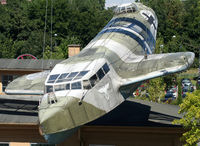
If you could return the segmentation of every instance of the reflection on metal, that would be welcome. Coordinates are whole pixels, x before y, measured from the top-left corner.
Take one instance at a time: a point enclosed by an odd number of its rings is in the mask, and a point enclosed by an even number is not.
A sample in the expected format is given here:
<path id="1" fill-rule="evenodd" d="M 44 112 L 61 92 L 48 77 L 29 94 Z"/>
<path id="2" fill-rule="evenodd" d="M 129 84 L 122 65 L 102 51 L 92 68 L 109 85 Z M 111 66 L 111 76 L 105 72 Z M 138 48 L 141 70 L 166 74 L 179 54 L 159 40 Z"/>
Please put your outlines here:
<path id="1" fill-rule="evenodd" d="M 190 52 L 159 54 L 153 54 L 155 46 L 156 35 L 158 22 L 154 11 L 140 3 L 133 3 L 120 6 L 117 9 L 117 13 L 109 23 L 104 28 L 79 54 L 61 62 L 54 67 L 46 79 L 45 83 L 46 89 L 45 93 L 39 105 L 39 120 L 43 134 L 47 141 L 55 143 L 59 142 L 68 137 L 81 126 L 102 116 L 109 112 L 126 100 L 137 88 L 143 81 L 147 80 L 168 74 L 179 72 L 188 68 L 193 63 L 194 57 L 194 53 Z M 44 84 L 44 80 L 41 79 L 41 84 Z M 23 80 L 17 80 L 22 84 Z M 31 86 L 28 90 L 32 90 Z"/>

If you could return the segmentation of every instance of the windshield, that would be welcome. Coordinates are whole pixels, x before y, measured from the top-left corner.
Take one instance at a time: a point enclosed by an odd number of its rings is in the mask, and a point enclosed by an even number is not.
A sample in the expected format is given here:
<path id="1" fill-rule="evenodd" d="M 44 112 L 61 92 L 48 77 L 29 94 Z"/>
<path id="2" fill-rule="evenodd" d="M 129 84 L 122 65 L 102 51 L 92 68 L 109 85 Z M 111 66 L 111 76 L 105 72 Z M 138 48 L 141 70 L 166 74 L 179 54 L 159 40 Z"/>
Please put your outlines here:
<path id="1" fill-rule="evenodd" d="M 88 70 L 84 71 L 76 72 L 66 73 L 58 74 L 50 75 L 49 79 L 48 79 L 47 83 L 58 83 L 72 81 L 80 79 L 84 76 L 90 71 Z"/>
<path id="2" fill-rule="evenodd" d="M 78 90 L 83 89 L 88 90 L 95 86 L 99 81 L 103 79 L 106 74 L 111 70 L 106 62 L 99 70 L 88 79 L 80 81 L 73 82 L 76 80 L 82 79 L 89 71 L 89 70 L 77 72 L 66 73 L 50 75 L 50 76 L 47 83 L 55 83 L 52 85 L 47 85 L 46 88 L 46 93 L 54 92 L 55 91 L 72 90 Z M 63 82 L 68 82 L 66 83 L 61 83 Z M 57 84 L 58 83 L 60 84 Z"/>
<path id="3" fill-rule="evenodd" d="M 51 75 L 49 78 L 48 83 L 54 83 L 57 78 L 58 78 L 59 74 L 54 74 L 56 75 Z"/>

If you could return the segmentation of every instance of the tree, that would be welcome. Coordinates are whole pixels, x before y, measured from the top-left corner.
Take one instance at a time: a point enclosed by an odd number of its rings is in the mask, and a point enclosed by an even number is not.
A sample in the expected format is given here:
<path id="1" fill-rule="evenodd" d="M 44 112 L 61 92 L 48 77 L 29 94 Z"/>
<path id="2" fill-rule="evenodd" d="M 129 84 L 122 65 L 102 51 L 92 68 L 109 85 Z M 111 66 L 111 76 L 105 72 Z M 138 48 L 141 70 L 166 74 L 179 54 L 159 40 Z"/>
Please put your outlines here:
<path id="1" fill-rule="evenodd" d="M 64 56 L 64 54 L 61 48 L 59 47 L 55 47 L 53 52 L 49 46 L 48 45 L 45 49 L 44 55 L 44 59 L 65 59 Z"/>
<path id="2" fill-rule="evenodd" d="M 197 90 L 192 93 L 188 93 L 186 98 L 184 99 L 182 104 L 180 104 L 180 108 L 179 113 L 181 113 L 183 114 L 183 118 L 179 120 L 176 120 L 172 123 L 176 124 L 180 124 L 184 126 L 183 127 L 188 131 L 183 134 L 183 139 L 186 143 L 185 142 L 185 146 L 189 146 L 194 145 L 199 142 L 200 142 L 200 90 Z"/>
<path id="3" fill-rule="evenodd" d="M 7 38 L 7 39 L 0 40 L 0 58 L 4 57 L 7 58 L 14 58 L 16 53 L 16 49 L 13 47 L 14 43 L 15 42 L 11 39 Z"/>
<path id="4" fill-rule="evenodd" d="M 200 41 L 200 7 L 200 1 L 198 0 L 188 0 L 184 2 L 184 5 L 187 12 L 184 18 L 184 22 L 185 22 L 183 26 L 184 26 L 183 29 L 184 27 L 183 31 L 187 37 L 185 37 L 184 44 L 186 46 L 187 50 L 194 52 L 196 57 L 197 58 L 198 58 L 200 52 L 199 51 L 200 45 L 199 47 Z M 196 59 L 194 66 L 194 67 L 198 67 L 199 63 L 198 63 L 197 59 Z"/>
<path id="5" fill-rule="evenodd" d="M 26 0 L 7 0 L 8 5 L 0 5 L 0 48 L 0 57 L 4 58 L 9 56 L 9 58 L 14 58 L 24 53 L 28 53 L 32 54 L 38 58 L 42 58 L 43 54 L 42 54 L 44 46 L 44 33 L 46 5 L 46 0 L 32 0 L 31 2 Z M 105 25 L 111 18 L 113 13 L 109 10 L 104 9 L 105 4 L 105 0 L 69 0 L 71 1 L 61 0 L 57 1 L 53 0 L 48 0 L 47 21 L 46 37 L 45 42 L 46 40 L 45 46 L 51 46 L 51 36 L 53 36 L 52 43 L 61 48 L 64 52 L 63 53 L 66 58 L 66 47 L 68 46 L 63 47 L 65 43 L 68 38 L 78 38 L 78 42 L 84 47 Z M 10 48 L 14 49 L 15 54 L 9 55 L 9 51 L 8 47 L 2 48 L 6 45 L 3 44 L 7 44 Z M 53 15 L 52 24 L 53 30 L 51 33 L 51 3 L 53 6 Z M 54 34 L 57 34 L 57 37 L 54 37 Z"/>
<path id="6" fill-rule="evenodd" d="M 176 103 L 177 105 L 182 103 L 182 84 L 180 78 L 178 81 L 178 95 Z"/>
<path id="7" fill-rule="evenodd" d="M 63 53 L 65 58 L 69 57 L 68 56 L 68 45 L 73 44 L 81 44 L 81 42 L 79 38 L 73 36 L 71 37 L 70 38 L 69 36 L 61 40 L 60 46 L 59 46 L 61 49 Z"/>
<path id="8" fill-rule="evenodd" d="M 171 41 L 172 36 L 179 33 L 182 30 L 183 16 L 185 14 L 185 10 L 181 1 L 179 0 L 142 0 L 142 2 L 152 8 L 155 12 L 158 18 L 159 25 L 158 26 L 158 37 L 162 37 L 164 39 L 164 43 L 166 43 L 169 41 Z"/>
<path id="9" fill-rule="evenodd" d="M 149 95 L 149 100 L 155 102 L 160 102 L 162 97 L 164 97 L 166 85 L 164 82 L 162 77 L 158 77 L 160 78 L 157 78 L 149 80 L 148 86 L 147 87 L 147 91 Z"/>
<path id="10" fill-rule="evenodd" d="M 158 54 L 166 52 L 165 50 L 166 46 L 164 45 L 164 41 L 162 37 L 158 37 L 156 41 L 155 55 L 156 54 Z"/>
<path id="11" fill-rule="evenodd" d="M 170 74 L 172 75 L 168 75 L 163 77 L 164 83 L 166 83 L 166 89 L 170 89 L 172 86 L 176 86 L 177 84 L 177 78 L 176 74 Z"/>

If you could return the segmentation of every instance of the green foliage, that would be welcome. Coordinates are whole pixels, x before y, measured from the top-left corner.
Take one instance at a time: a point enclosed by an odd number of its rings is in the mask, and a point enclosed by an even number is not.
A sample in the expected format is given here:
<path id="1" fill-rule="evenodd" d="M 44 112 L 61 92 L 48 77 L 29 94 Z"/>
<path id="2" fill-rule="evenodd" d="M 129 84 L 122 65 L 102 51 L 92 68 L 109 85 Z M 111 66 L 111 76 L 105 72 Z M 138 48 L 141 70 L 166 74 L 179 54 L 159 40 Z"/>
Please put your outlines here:
<path id="1" fill-rule="evenodd" d="M 62 39 L 59 47 L 60 47 L 65 57 L 66 59 L 68 55 L 68 45 L 73 44 L 81 44 L 81 42 L 79 38 L 75 37 L 67 37 L 64 39 Z"/>
<path id="2" fill-rule="evenodd" d="M 156 54 L 160 54 L 166 52 L 165 49 L 166 47 L 164 45 L 164 41 L 162 37 L 158 37 L 156 41 L 155 55 Z"/>
<path id="3" fill-rule="evenodd" d="M 71 1 L 62 0 L 56 1 L 48 0 L 47 22 L 46 41 L 46 46 L 51 46 L 51 35 L 54 37 L 52 39 L 52 44 L 57 46 L 61 48 L 63 56 L 67 57 L 66 49 L 68 42 L 69 38 L 77 41 L 69 41 L 69 43 L 72 42 L 81 44 L 81 46 L 85 46 L 106 24 L 111 18 L 113 14 L 111 10 L 104 10 L 105 0 L 83 0 L 69 0 Z M 0 5 L 0 49 L 0 58 L 14 58 L 24 53 L 28 53 L 32 54 L 38 58 L 42 58 L 44 35 L 45 18 L 45 14 L 46 0 L 33 0 L 30 2 L 26 0 L 7 0 L 7 5 Z M 51 2 L 53 2 L 53 15 L 52 24 L 53 30 L 52 35 L 51 32 L 51 21 L 50 17 L 51 13 Z M 54 34 L 58 34 L 55 38 Z M 47 48 L 47 53 L 49 50 Z M 12 48 L 12 51 L 9 50 Z M 52 51 L 55 53 L 55 50 Z"/>
<path id="4" fill-rule="evenodd" d="M 141 0 L 143 3 L 149 6 L 155 11 L 158 18 L 159 23 L 158 28 L 158 33 L 157 37 L 159 42 L 156 49 L 156 53 L 161 52 L 160 47 L 159 49 L 160 44 L 160 40 L 164 46 L 162 50 L 163 53 L 173 52 L 177 52 L 190 51 L 195 53 L 196 58 L 198 58 L 199 54 L 200 34 L 200 1 L 198 0 L 189 0 L 185 1 L 177 0 Z M 194 67 L 197 67 L 197 64 L 195 63 Z"/>
<path id="5" fill-rule="evenodd" d="M 181 1 L 179 0 L 150 0 L 148 1 L 144 0 L 143 3 L 149 6 L 155 11 L 159 21 L 158 33 L 159 32 L 161 33 L 157 35 L 160 37 L 160 34 L 163 38 L 165 43 L 171 40 L 171 38 L 176 32 L 181 30 L 182 26 L 183 18 L 184 13 L 185 15 L 185 10 Z"/>
<path id="6" fill-rule="evenodd" d="M 62 49 L 59 47 L 55 47 L 53 52 L 49 46 L 48 45 L 45 49 L 44 55 L 44 59 L 64 59 L 64 55 Z"/>
<path id="7" fill-rule="evenodd" d="M 199 58 L 195 58 L 193 63 L 191 67 L 194 68 L 198 68 L 199 66 Z"/>
<path id="8" fill-rule="evenodd" d="M 141 95 L 139 95 L 139 98 L 145 100 L 147 100 L 155 102 L 160 102 L 163 97 L 164 97 L 166 85 L 164 82 L 163 78 L 162 77 L 158 77 L 160 78 L 157 78 L 149 80 L 149 82 L 144 84 L 145 88 L 145 91 L 141 91 Z"/>
<path id="9" fill-rule="evenodd" d="M 164 83 L 166 83 L 166 89 L 168 89 L 175 85 L 177 85 L 177 78 L 176 74 L 171 74 L 173 75 L 168 75 L 163 77 Z"/>
<path id="10" fill-rule="evenodd" d="M 185 0 L 185 5 L 184 5 L 187 12 L 184 18 L 184 30 L 183 30 L 188 37 L 186 39 L 185 43 L 187 47 L 188 50 L 195 52 L 196 57 L 198 57 L 199 53 L 199 49 L 200 39 L 199 35 L 200 35 L 200 2 L 199 0 L 187 0 L 186 2 Z"/>
<path id="11" fill-rule="evenodd" d="M 200 126 L 199 128 L 200 122 L 200 90 L 197 90 L 192 93 L 188 93 L 186 98 L 184 99 L 182 104 L 180 104 L 180 109 L 179 113 L 181 113 L 183 114 L 183 118 L 179 120 L 176 120 L 172 123 L 176 124 L 180 124 L 184 126 L 184 128 L 188 131 L 183 134 L 183 139 L 184 139 L 186 143 L 185 145 L 188 146 L 194 145 L 199 142 L 200 142 Z"/>
<path id="12" fill-rule="evenodd" d="M 182 87 L 181 80 L 178 80 L 178 95 L 177 99 L 176 104 L 181 104 L 182 102 Z"/>
<path id="13" fill-rule="evenodd" d="M 200 90 L 200 84 L 199 86 L 198 82 L 196 82 L 196 89 L 199 90 Z"/>
<path id="14" fill-rule="evenodd" d="M 68 38 L 77 38 L 82 47 L 84 47 L 107 23 L 113 15 L 112 8 L 104 10 L 105 0 L 69 0 L 71 1 L 62 0 L 56 1 L 52 0 L 48 0 L 47 23 L 46 42 L 46 46 L 51 46 L 51 35 L 53 36 L 53 43 L 61 48 L 65 57 L 67 56 L 66 51 L 64 40 L 68 40 Z M 24 53 L 28 53 L 32 54 L 38 58 L 42 58 L 43 38 L 45 14 L 46 0 L 33 0 L 30 2 L 26 0 L 7 0 L 8 5 L 0 5 L 0 57 L 3 58 L 14 58 Z M 194 51 L 197 59 L 199 55 L 200 33 L 200 0 L 189 0 L 185 1 L 175 0 L 142 0 L 143 3 L 151 7 L 155 11 L 159 21 L 158 29 L 157 42 L 155 53 L 163 53 L 185 51 Z M 51 13 L 51 2 L 53 2 L 53 18 L 52 22 L 53 32 L 51 33 L 51 21 L 50 17 Z M 197 67 L 198 63 L 196 60 L 194 66 Z M 53 35 L 57 33 L 57 38 Z M 5 53 L 7 52 L 12 52 L 9 54 Z M 13 51 L 10 51 L 11 47 Z M 163 45 L 163 47 L 159 46 Z"/>
<path id="15" fill-rule="evenodd" d="M 165 85 L 163 77 L 159 77 L 159 78 L 152 79 L 142 85 L 143 86 L 138 88 L 139 94 L 140 95 L 135 95 L 135 97 L 139 99 L 151 101 L 156 102 L 161 102 L 164 97 L 165 93 L 166 83 Z"/>
<path id="16" fill-rule="evenodd" d="M 5 56 L 7 58 L 11 58 L 15 57 L 16 51 L 13 47 L 14 45 L 14 43 L 12 39 L 3 39 L 5 40 L 0 40 L 0 51 L 1 49 L 0 53 L 0 57 L 4 57 Z"/>
<path id="17" fill-rule="evenodd" d="M 153 79 L 149 81 L 149 84 L 147 88 L 147 91 L 149 94 L 150 101 L 159 102 L 160 102 L 161 98 L 164 97 L 166 85 L 164 82 L 162 77 L 154 79 Z"/>

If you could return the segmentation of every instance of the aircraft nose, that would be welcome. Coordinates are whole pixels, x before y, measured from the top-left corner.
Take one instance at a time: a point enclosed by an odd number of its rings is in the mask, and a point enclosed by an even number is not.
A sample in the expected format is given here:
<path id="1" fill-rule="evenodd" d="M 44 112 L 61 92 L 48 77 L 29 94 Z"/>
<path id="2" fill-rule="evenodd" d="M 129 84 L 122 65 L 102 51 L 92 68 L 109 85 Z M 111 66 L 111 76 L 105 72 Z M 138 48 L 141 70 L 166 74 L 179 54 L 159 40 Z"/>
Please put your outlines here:
<path id="1" fill-rule="evenodd" d="M 79 103 L 79 98 L 72 97 L 66 96 L 68 97 L 57 97 L 58 101 L 57 102 L 52 104 L 45 108 L 40 108 L 42 105 L 39 107 L 39 120 L 41 128 L 43 134 L 51 134 L 61 132 L 72 129 L 89 122 L 105 114 L 105 111 L 99 109 L 91 104 L 88 103 L 83 101 L 81 105 Z"/>

